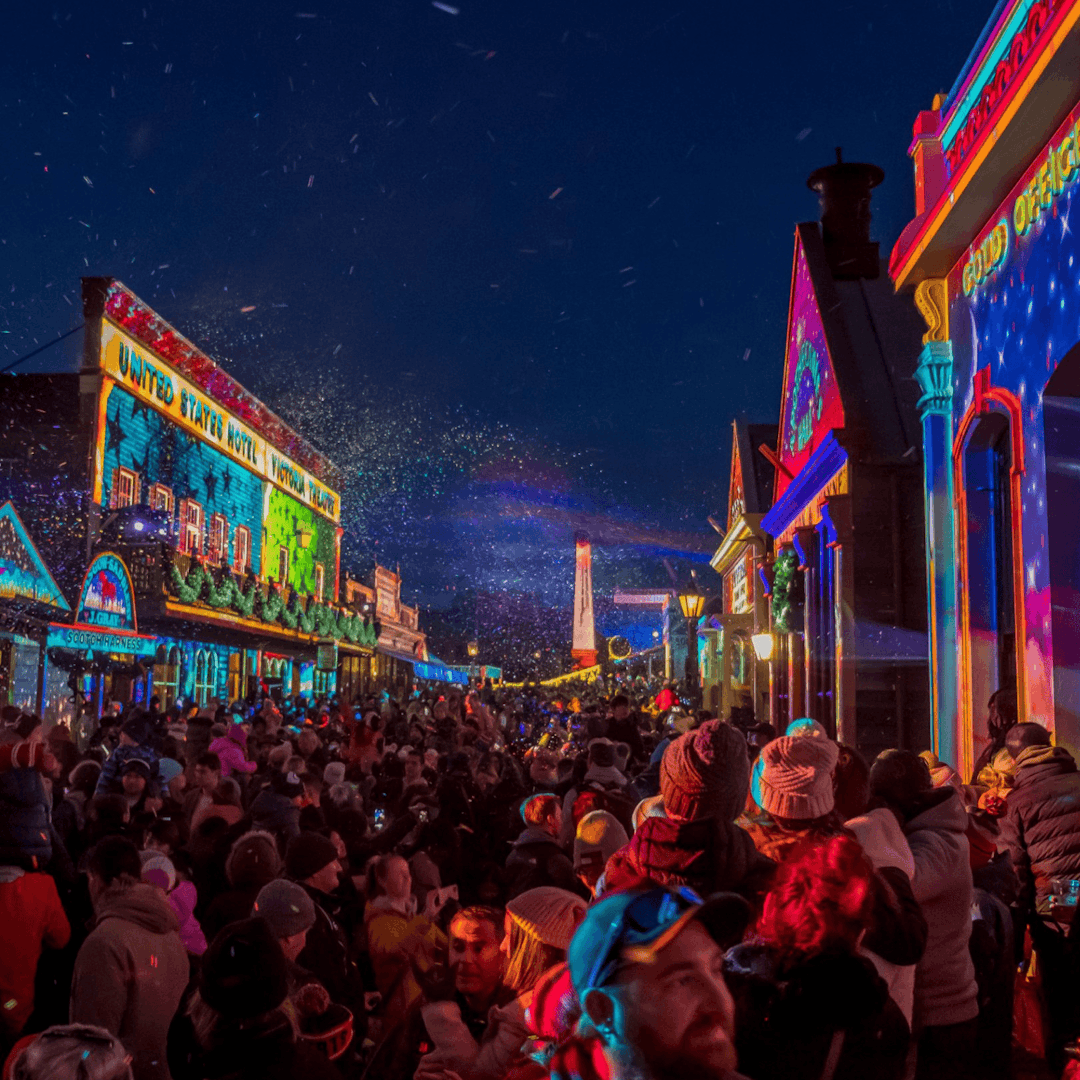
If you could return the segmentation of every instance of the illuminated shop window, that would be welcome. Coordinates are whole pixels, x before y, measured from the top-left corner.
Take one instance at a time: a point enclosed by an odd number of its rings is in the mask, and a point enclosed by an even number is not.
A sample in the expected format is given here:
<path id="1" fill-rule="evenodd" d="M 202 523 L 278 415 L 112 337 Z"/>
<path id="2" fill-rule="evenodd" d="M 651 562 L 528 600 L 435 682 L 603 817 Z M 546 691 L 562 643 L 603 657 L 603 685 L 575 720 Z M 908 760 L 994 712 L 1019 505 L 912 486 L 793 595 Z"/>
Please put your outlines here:
<path id="1" fill-rule="evenodd" d="M 279 546 L 278 567 L 278 580 L 283 588 L 288 582 L 289 554 L 287 547 Z"/>
<path id="2" fill-rule="evenodd" d="M 323 601 L 324 597 L 325 571 L 322 564 L 316 562 L 315 569 L 315 597 L 317 601 Z"/>
<path id="3" fill-rule="evenodd" d="M 251 541 L 251 532 L 246 526 L 238 526 L 234 532 L 233 545 L 233 568 L 235 572 L 242 574 L 247 572 L 250 563 Z"/>
<path id="4" fill-rule="evenodd" d="M 114 473 L 111 504 L 113 508 L 122 508 L 136 505 L 139 501 L 140 487 L 140 477 L 136 472 L 125 468 L 117 468 Z"/>
<path id="5" fill-rule="evenodd" d="M 225 516 L 219 513 L 214 513 L 210 519 L 208 553 L 209 561 L 219 564 L 227 561 L 228 555 L 229 525 Z"/>
<path id="6" fill-rule="evenodd" d="M 217 654 L 211 651 L 201 649 L 196 651 L 195 662 L 195 695 L 197 703 L 201 706 L 205 706 L 209 697 L 214 696 L 216 692 L 217 674 Z"/>
<path id="7" fill-rule="evenodd" d="M 179 546 L 181 551 L 186 554 L 197 556 L 202 554 L 203 548 L 204 509 L 199 503 L 189 499 L 185 499 L 180 502 L 179 523 Z"/>
<path id="8" fill-rule="evenodd" d="M 153 692 L 161 698 L 162 708 L 167 709 L 176 701 L 179 693 L 181 669 L 181 653 L 177 646 L 167 647 L 162 645 L 157 651 L 153 674 Z"/>
<path id="9" fill-rule="evenodd" d="M 150 486 L 149 497 L 149 504 L 152 509 L 165 511 L 172 517 L 174 509 L 174 494 L 167 486 L 157 483 Z"/>

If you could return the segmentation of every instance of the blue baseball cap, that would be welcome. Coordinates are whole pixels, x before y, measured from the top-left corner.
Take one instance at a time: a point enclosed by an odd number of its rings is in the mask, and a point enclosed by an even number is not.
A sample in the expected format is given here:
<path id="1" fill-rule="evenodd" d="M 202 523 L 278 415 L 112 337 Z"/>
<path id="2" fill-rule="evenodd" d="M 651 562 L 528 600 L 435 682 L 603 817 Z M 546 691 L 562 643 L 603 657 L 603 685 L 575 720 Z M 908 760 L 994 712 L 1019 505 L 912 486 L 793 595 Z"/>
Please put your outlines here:
<path id="1" fill-rule="evenodd" d="M 657 887 L 651 889 L 622 891 L 605 897 L 589 908 L 568 949 L 567 960 L 571 978 L 580 1001 L 589 990 L 607 985 L 625 963 L 647 962 L 668 944 L 692 921 L 698 921 L 722 948 L 726 949 L 740 940 L 749 921 L 750 908 L 742 897 L 732 893 L 719 893 L 704 902 L 693 889 Z"/>

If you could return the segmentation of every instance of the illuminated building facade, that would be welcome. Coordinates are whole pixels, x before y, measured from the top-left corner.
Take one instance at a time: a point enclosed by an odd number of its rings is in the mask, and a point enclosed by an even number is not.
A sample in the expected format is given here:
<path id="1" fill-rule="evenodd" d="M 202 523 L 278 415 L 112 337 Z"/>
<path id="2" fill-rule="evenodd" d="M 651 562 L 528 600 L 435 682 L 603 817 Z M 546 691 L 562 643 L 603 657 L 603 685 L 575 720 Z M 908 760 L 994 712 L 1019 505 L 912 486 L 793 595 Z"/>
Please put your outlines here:
<path id="1" fill-rule="evenodd" d="M 816 719 L 843 742 L 872 755 L 889 746 L 922 747 L 929 737 L 923 513 L 914 361 L 922 326 L 910 299 L 896 297 L 870 235 L 870 192 L 884 177 L 875 166 L 840 162 L 813 173 L 808 184 L 821 195 L 822 221 L 797 225 L 795 233 L 779 437 L 771 456 L 775 472 L 772 504 L 760 524 L 774 545 L 770 604 L 774 637 L 772 681 L 778 726 L 804 715 Z"/>
<path id="2" fill-rule="evenodd" d="M 15 376 L 6 382 L 6 441 L 29 451 L 9 470 L 6 485 L 57 571 L 58 581 L 80 600 L 73 628 L 57 623 L 48 638 L 50 663 L 79 674 L 95 699 L 142 700 L 156 692 L 165 706 L 180 698 L 200 704 L 237 700 L 261 686 L 284 695 L 332 692 L 341 657 L 373 654 L 378 636 L 374 615 L 338 602 L 340 566 L 340 481 L 334 466 L 196 346 L 190 343 L 117 280 L 92 278 L 83 280 L 84 344 L 81 370 L 73 374 Z"/>
<path id="3" fill-rule="evenodd" d="M 1058 741 L 1080 744 L 1080 434 L 1080 247 L 1070 215 L 1080 181 L 1080 6 L 1079 0 L 1015 0 L 999 4 L 951 90 L 917 117 L 910 152 L 915 164 L 916 214 L 893 249 L 889 270 L 898 291 L 912 292 L 927 325 L 917 371 L 923 427 L 931 637 L 934 746 L 966 775 L 987 743 L 986 708 L 990 694 L 999 689 L 1015 693 L 1018 716 L 1054 728 Z"/>
<path id="4" fill-rule="evenodd" d="M 719 716 L 728 717 L 732 708 L 752 707 L 758 720 L 766 720 L 771 716 L 769 664 L 758 660 L 750 639 L 755 631 L 769 628 L 768 598 L 759 571 L 766 562 L 773 543 L 760 524 L 771 503 L 773 478 L 771 465 L 758 449 L 763 445 L 769 450 L 777 444 L 776 425 L 751 425 L 740 419 L 733 421 L 731 459 L 727 515 L 723 526 L 713 524 L 723 538 L 710 564 L 723 579 L 722 595 L 708 602 L 699 625 L 699 661 L 705 706 Z"/>

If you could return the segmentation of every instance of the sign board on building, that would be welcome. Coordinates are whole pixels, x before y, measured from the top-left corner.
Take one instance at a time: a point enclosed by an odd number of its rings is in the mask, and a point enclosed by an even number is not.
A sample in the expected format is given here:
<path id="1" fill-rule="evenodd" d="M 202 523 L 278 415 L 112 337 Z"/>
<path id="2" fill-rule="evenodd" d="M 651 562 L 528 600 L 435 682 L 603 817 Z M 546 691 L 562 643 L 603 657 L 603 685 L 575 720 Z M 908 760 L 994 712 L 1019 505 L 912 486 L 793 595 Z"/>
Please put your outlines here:
<path id="1" fill-rule="evenodd" d="M 132 655 L 136 657 L 148 657 L 156 654 L 157 638 L 128 631 L 101 629 L 91 626 L 81 625 L 49 624 L 46 643 L 49 648 L 60 648 L 76 652 Z"/>
<path id="2" fill-rule="evenodd" d="M 83 580 L 76 612 L 76 622 L 85 626 L 91 626 L 112 630 L 123 630 L 137 632 L 136 612 L 130 575 L 122 559 L 113 552 L 103 552 L 96 556 L 89 565 Z"/>
<path id="3" fill-rule="evenodd" d="M 336 523 L 340 520 L 339 496 L 290 457 L 272 445 L 263 437 L 143 345 L 111 323 L 103 321 L 101 338 L 101 368 L 110 380 L 166 416 L 179 427 L 238 461 L 242 465 Z M 95 480 L 95 498 L 100 501 L 100 474 Z M 102 401 L 108 396 L 103 390 Z"/>
<path id="4" fill-rule="evenodd" d="M 0 507 L 0 599 L 29 601 L 50 606 L 63 611 L 70 611 L 69 606 L 24 527 L 10 500 Z"/>
<path id="5" fill-rule="evenodd" d="M 317 668 L 321 671 L 336 671 L 338 664 L 338 646 L 336 640 L 331 639 L 327 641 L 320 641 L 317 646 Z"/>

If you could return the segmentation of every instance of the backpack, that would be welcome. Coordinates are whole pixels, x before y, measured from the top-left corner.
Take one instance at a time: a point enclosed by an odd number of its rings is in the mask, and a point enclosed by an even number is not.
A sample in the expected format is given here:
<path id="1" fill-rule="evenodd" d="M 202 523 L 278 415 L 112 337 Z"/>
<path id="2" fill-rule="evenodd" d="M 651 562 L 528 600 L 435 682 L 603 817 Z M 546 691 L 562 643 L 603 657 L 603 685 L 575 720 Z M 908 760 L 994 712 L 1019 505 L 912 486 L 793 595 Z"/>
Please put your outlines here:
<path id="1" fill-rule="evenodd" d="M 596 810 L 606 811 L 614 816 L 627 832 L 627 835 L 632 835 L 632 817 L 636 802 L 622 787 L 607 787 L 595 781 L 584 781 L 579 787 L 571 809 L 575 832 L 582 818 L 587 814 Z"/>

